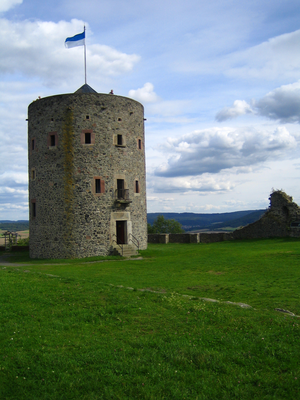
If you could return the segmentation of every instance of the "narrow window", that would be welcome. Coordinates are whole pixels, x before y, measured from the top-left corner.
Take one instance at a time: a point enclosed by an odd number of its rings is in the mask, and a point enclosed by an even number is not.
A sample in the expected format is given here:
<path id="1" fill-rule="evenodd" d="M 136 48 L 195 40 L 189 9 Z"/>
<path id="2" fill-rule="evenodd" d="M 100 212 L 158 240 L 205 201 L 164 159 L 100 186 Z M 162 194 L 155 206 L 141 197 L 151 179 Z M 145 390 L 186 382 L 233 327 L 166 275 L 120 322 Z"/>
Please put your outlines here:
<path id="1" fill-rule="evenodd" d="M 35 169 L 32 169 L 31 172 L 31 179 L 34 180 L 35 180 L 36 174 Z"/>
<path id="2" fill-rule="evenodd" d="M 86 115 L 86 120 L 89 120 L 90 117 L 88 116 L 90 115 Z"/>
<path id="3" fill-rule="evenodd" d="M 123 143 L 123 139 L 121 134 L 118 134 L 117 137 L 117 143 L 118 145 L 122 145 Z"/>
<path id="4" fill-rule="evenodd" d="M 35 150 L 35 139 L 32 139 L 31 142 L 31 150 Z"/>
<path id="5" fill-rule="evenodd" d="M 142 147 L 142 143 L 141 139 L 138 139 L 138 149 L 140 149 L 141 151 Z"/>
<path id="6" fill-rule="evenodd" d="M 50 136 L 50 146 L 55 146 L 56 144 L 55 135 L 53 134 L 51 135 Z"/>
<path id="7" fill-rule="evenodd" d="M 101 180 L 99 179 L 95 179 L 95 193 L 101 193 Z"/>
<path id="8" fill-rule="evenodd" d="M 140 193 L 139 182 L 138 180 L 135 180 L 135 193 Z"/>
<path id="9" fill-rule="evenodd" d="M 91 144 L 91 133 L 90 132 L 86 132 L 85 135 L 85 144 Z"/>
<path id="10" fill-rule="evenodd" d="M 35 199 L 33 200 L 31 200 L 31 217 L 32 219 L 36 217 L 36 203 Z"/>

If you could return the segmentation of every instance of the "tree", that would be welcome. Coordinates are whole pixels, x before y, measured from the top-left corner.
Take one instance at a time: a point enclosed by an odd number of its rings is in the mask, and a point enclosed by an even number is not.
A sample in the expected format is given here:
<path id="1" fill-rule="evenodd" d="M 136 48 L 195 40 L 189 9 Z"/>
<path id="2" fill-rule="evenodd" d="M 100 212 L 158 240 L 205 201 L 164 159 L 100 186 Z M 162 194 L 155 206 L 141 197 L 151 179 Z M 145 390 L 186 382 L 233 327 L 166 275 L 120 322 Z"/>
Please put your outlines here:
<path id="1" fill-rule="evenodd" d="M 185 232 L 180 223 L 174 219 L 165 219 L 163 215 L 159 215 L 154 221 L 152 227 L 149 223 L 148 226 L 148 232 L 149 234 L 168 233 L 183 233 Z"/>

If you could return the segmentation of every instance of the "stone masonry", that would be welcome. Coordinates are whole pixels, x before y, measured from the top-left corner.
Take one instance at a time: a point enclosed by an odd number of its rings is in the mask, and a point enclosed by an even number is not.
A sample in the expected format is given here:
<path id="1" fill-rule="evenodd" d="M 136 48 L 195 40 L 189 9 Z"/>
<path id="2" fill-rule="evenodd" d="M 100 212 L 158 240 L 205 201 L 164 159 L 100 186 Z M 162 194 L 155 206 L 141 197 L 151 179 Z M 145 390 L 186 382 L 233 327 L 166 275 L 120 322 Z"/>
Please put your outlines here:
<path id="1" fill-rule="evenodd" d="M 117 242 L 131 244 L 136 238 L 140 249 L 147 249 L 147 222 L 145 168 L 144 109 L 141 104 L 131 99 L 110 94 L 98 94 L 86 84 L 75 93 L 53 96 L 37 100 L 29 105 L 28 115 L 30 233 L 30 258 L 79 258 L 111 254 Z"/>
<path id="2" fill-rule="evenodd" d="M 270 205 L 268 209 L 259 220 L 240 229 L 236 230 L 229 235 L 229 238 L 236 239 L 269 238 L 272 237 L 300 237 L 300 209 L 298 205 L 294 203 L 292 197 L 288 196 L 285 192 L 278 190 L 270 194 Z"/>

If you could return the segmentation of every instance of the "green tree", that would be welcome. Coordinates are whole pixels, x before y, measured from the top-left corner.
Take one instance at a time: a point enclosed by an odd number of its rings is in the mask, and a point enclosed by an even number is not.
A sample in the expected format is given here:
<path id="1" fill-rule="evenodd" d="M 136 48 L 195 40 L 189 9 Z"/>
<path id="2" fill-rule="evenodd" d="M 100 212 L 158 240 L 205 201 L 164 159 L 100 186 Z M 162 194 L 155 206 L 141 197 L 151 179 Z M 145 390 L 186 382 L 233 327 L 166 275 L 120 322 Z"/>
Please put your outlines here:
<path id="1" fill-rule="evenodd" d="M 163 215 L 159 215 L 154 221 L 152 227 L 149 223 L 148 226 L 148 232 L 149 234 L 168 233 L 183 233 L 185 232 L 180 223 L 174 219 L 165 219 Z"/>

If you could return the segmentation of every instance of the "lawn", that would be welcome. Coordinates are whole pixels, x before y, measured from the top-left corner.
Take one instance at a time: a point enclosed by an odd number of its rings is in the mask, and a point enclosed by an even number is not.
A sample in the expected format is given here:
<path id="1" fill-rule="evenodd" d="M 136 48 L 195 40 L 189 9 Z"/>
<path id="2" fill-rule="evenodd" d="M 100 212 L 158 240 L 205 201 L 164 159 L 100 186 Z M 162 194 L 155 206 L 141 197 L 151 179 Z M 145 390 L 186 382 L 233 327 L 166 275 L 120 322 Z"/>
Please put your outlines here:
<path id="1" fill-rule="evenodd" d="M 299 359 L 300 355 L 299 318 L 274 310 L 282 308 L 300 316 L 300 270 L 299 265 L 300 241 L 291 239 L 267 240 L 223 242 L 206 245 L 198 244 L 149 245 L 148 250 L 141 252 L 143 259 L 121 260 L 115 257 L 84 260 L 29 260 L 28 255 L 16 254 L 9 260 L 22 266 L 0 266 L 0 399 L 295 399 L 300 398 L 299 384 L 300 376 Z M 243 308 L 228 302 L 247 303 L 252 308 Z M 219 302 L 205 301 L 201 298 L 215 299 Z"/>

